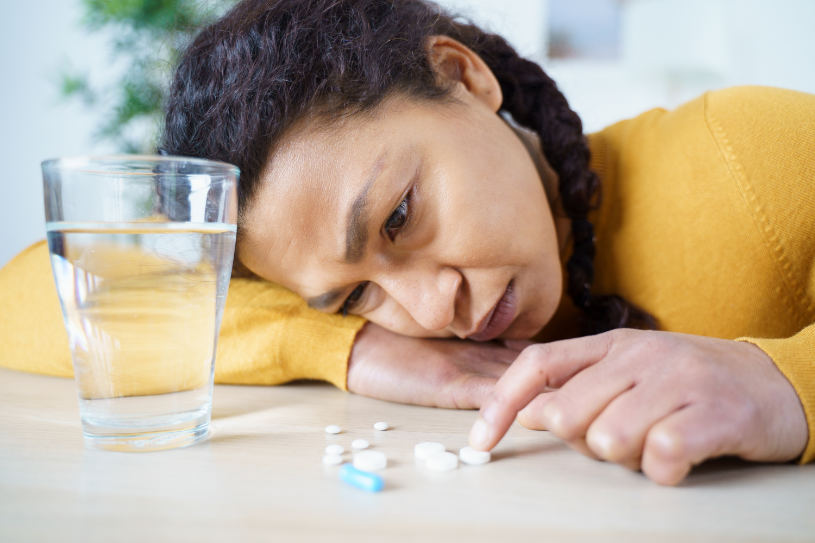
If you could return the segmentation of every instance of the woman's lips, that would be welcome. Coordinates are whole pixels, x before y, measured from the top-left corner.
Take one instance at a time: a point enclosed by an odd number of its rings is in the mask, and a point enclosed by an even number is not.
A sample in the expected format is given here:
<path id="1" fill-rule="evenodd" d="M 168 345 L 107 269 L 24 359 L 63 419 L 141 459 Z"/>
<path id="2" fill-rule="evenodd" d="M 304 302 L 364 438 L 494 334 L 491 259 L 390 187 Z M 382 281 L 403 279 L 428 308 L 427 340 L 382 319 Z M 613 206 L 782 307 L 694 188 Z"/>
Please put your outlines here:
<path id="1" fill-rule="evenodd" d="M 511 280 L 504 293 L 493 308 L 481 322 L 477 331 L 467 337 L 469 339 L 479 341 L 488 341 L 494 339 L 504 332 L 510 325 L 515 317 L 516 309 L 516 301 L 513 289 L 513 283 Z"/>

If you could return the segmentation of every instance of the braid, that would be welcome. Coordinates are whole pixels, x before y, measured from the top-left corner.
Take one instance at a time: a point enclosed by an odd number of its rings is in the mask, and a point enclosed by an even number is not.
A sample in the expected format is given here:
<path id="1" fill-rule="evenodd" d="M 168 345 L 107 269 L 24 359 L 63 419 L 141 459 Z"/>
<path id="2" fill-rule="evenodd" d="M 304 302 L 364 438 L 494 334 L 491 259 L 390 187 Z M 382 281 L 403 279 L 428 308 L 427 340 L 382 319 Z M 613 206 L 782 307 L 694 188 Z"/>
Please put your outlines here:
<path id="1" fill-rule="evenodd" d="M 475 49 L 493 71 L 499 81 L 503 95 L 502 108 L 521 124 L 534 130 L 539 136 L 543 153 L 559 177 L 559 191 L 564 210 L 571 221 L 573 244 L 573 253 L 566 265 L 568 279 L 567 293 L 583 314 L 582 331 L 589 334 L 622 327 L 656 328 L 655 318 L 617 295 L 592 295 L 591 288 L 594 278 L 595 239 L 593 226 L 587 218 L 588 212 L 600 203 L 600 180 L 589 167 L 590 153 L 579 116 L 572 110 L 552 79 L 535 63 L 518 56 L 512 47 L 500 36 L 482 33 Z"/>

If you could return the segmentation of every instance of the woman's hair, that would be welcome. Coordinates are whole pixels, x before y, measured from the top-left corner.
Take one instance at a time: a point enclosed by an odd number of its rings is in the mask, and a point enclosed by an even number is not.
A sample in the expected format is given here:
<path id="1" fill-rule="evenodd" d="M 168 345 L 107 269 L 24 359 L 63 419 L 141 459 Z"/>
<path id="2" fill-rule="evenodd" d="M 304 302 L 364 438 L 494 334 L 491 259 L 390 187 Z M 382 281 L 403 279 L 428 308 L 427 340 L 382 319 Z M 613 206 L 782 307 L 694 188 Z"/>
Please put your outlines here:
<path id="1" fill-rule="evenodd" d="M 237 165 L 241 170 L 238 210 L 244 210 L 257 191 L 259 176 L 273 150 L 288 129 L 308 115 L 330 120 L 373 110 L 387 98 L 398 94 L 420 99 L 432 100 L 449 98 L 449 87 L 438 77 L 428 58 L 427 38 L 436 34 L 455 38 L 478 54 L 495 74 L 503 93 L 502 111 L 539 136 L 544 155 L 558 175 L 561 204 L 571 221 L 574 249 L 567 265 L 567 292 L 583 313 L 583 333 L 594 333 L 625 326 L 654 327 L 654 319 L 618 296 L 595 296 L 590 291 L 593 280 L 595 243 L 592 225 L 586 214 L 599 203 L 600 180 L 589 168 L 589 151 L 580 120 L 553 82 L 537 64 L 519 56 L 503 38 L 448 15 L 435 4 L 422 0 L 243 0 L 215 24 L 203 29 L 182 57 L 174 77 L 166 109 L 166 122 L 161 145 L 161 152 L 220 160 Z"/>

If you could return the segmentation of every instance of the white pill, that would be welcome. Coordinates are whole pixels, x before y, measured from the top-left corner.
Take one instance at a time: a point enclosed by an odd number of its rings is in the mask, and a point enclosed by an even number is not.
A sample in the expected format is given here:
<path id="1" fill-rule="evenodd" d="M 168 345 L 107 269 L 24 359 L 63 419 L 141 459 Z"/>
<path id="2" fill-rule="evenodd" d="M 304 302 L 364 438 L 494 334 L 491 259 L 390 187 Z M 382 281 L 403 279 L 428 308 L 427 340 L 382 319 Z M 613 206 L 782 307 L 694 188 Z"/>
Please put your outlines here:
<path id="1" fill-rule="evenodd" d="M 386 431 L 390 429 L 390 425 L 387 422 L 381 421 L 377 422 L 373 425 L 373 426 L 375 430 L 380 431 Z"/>
<path id="2" fill-rule="evenodd" d="M 450 471 L 456 469 L 458 466 L 458 458 L 455 454 L 448 452 L 438 452 L 428 457 L 425 464 L 428 469 L 435 471 Z"/>
<path id="3" fill-rule="evenodd" d="M 338 434 L 342 432 L 342 428 L 340 426 L 336 425 L 329 425 L 325 427 L 325 432 L 329 434 Z"/>
<path id="4" fill-rule="evenodd" d="M 338 465 L 343 463 L 343 459 L 341 455 L 325 454 L 322 459 L 322 463 L 325 465 Z"/>
<path id="5" fill-rule="evenodd" d="M 345 451 L 344 446 L 337 444 L 330 444 L 325 449 L 325 455 L 342 455 Z"/>
<path id="6" fill-rule="evenodd" d="M 352 449 L 357 450 L 367 449 L 370 445 L 368 441 L 364 439 L 354 439 L 351 444 Z"/>
<path id="7" fill-rule="evenodd" d="M 377 471 L 385 468 L 387 464 L 387 458 L 385 454 L 379 451 L 368 450 L 364 450 L 354 454 L 353 463 L 354 467 L 363 471 Z"/>
<path id="8" fill-rule="evenodd" d="M 433 454 L 444 452 L 445 448 L 443 444 L 438 442 L 422 442 L 414 445 L 414 454 L 416 458 L 423 461 Z"/>
<path id="9" fill-rule="evenodd" d="M 467 446 L 459 450 L 459 458 L 463 463 L 473 465 L 479 465 L 487 463 L 491 460 L 491 453 L 488 451 L 480 451 Z"/>

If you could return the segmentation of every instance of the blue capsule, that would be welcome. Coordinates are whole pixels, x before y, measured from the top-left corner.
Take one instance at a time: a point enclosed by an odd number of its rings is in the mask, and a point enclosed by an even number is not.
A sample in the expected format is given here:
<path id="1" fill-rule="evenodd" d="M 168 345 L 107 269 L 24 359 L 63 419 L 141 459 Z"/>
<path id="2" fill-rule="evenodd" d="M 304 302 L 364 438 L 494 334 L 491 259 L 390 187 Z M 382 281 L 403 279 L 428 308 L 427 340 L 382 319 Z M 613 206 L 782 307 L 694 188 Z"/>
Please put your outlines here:
<path id="1" fill-rule="evenodd" d="M 357 469 L 351 463 L 346 463 L 339 469 L 339 475 L 342 480 L 347 483 L 358 488 L 372 492 L 377 492 L 381 491 L 384 485 L 383 479 L 379 475 Z"/>

